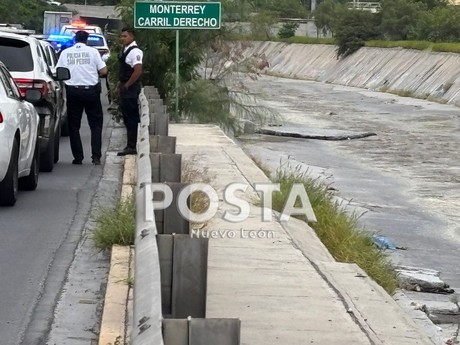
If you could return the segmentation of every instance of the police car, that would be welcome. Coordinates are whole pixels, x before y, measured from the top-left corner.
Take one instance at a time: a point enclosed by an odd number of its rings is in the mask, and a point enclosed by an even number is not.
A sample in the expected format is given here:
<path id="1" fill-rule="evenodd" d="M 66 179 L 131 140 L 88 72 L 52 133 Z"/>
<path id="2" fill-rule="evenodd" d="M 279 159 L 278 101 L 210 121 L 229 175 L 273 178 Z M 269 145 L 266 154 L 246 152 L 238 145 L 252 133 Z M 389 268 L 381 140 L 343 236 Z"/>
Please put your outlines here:
<path id="1" fill-rule="evenodd" d="M 101 34 L 90 34 L 88 38 L 87 45 L 96 48 L 99 52 L 101 56 L 101 57 L 108 56 L 110 52 L 109 49 L 106 38 Z"/>
<path id="2" fill-rule="evenodd" d="M 102 30 L 99 26 L 91 25 L 87 25 L 85 22 L 81 21 L 73 21 L 72 24 L 62 26 L 62 27 L 59 34 L 62 35 L 72 36 L 73 35 L 78 31 L 85 31 L 91 34 L 103 34 Z"/>
<path id="3" fill-rule="evenodd" d="M 70 35 L 51 35 L 46 39 L 55 49 L 57 53 L 59 53 L 66 48 L 71 47 L 74 43 L 74 34 Z M 101 34 L 97 34 L 91 33 L 88 38 L 87 45 L 95 48 L 100 52 L 101 57 L 107 58 L 110 52 L 107 42 L 106 38 Z"/>

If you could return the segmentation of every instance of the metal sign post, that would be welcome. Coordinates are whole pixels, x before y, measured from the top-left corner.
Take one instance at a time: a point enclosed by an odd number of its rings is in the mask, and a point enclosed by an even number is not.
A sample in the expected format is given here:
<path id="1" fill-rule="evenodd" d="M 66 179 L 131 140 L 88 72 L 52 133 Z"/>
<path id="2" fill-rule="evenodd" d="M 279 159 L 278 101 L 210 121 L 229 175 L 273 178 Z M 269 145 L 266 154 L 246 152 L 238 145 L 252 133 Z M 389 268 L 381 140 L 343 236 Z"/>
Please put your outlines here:
<path id="1" fill-rule="evenodd" d="M 155 1 L 153 2 L 136 2 L 134 10 L 134 27 L 138 29 L 176 29 L 176 116 L 179 117 L 179 84 L 180 80 L 179 75 L 179 29 L 220 29 L 221 25 L 221 2 L 179 2 Z"/>

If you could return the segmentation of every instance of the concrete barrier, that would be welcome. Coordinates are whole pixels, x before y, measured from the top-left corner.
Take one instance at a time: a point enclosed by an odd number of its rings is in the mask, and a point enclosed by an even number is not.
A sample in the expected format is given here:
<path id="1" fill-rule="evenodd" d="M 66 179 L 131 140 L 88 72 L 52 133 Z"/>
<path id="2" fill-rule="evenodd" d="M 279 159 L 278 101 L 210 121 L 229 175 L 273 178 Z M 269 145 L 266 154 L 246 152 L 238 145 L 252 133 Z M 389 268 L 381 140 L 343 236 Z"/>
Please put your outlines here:
<path id="1" fill-rule="evenodd" d="M 155 88 L 147 87 L 140 96 L 141 121 L 138 139 L 136 202 L 135 265 L 133 307 L 133 325 L 130 339 L 133 345 L 151 345 L 202 344 L 240 345 L 240 319 L 204 319 L 206 310 L 207 272 L 208 238 L 194 238 L 190 236 L 190 223 L 187 216 L 181 215 L 177 203 L 178 195 L 185 185 L 181 182 L 181 155 L 175 154 L 176 139 L 168 137 L 169 117 L 161 100 L 148 101 L 144 92 L 153 99 L 158 94 Z M 173 195 L 173 203 L 166 210 L 154 209 L 153 202 L 163 198 L 162 193 L 152 191 L 152 182 L 165 182 L 171 188 Z M 187 318 L 189 319 L 164 321 L 163 316 L 175 318 Z M 190 197 L 187 202 L 190 211 Z M 190 316 L 200 318 L 191 320 Z"/>
<path id="2" fill-rule="evenodd" d="M 336 46 L 311 44 L 292 44 L 277 42 L 254 42 L 243 52 L 248 58 L 254 54 L 264 54 L 269 64 L 264 72 L 272 75 L 300 79 L 311 80 L 395 93 L 403 92 L 413 97 L 426 98 L 444 103 L 460 105 L 460 54 L 452 53 L 430 52 L 398 48 L 380 48 L 364 47 L 353 54 L 343 59 L 336 59 Z"/>
<path id="3" fill-rule="evenodd" d="M 133 345 L 163 345 L 160 274 L 160 267 L 158 250 L 156 240 L 157 231 L 153 215 L 153 201 L 151 188 L 151 167 L 149 159 L 150 145 L 148 130 L 149 117 L 144 115 L 148 113 L 148 107 L 144 106 L 147 101 L 143 93 L 139 97 L 141 110 L 141 125 L 139 129 L 138 147 L 136 201 L 136 225 L 135 248 L 135 263 L 133 314 L 134 325 L 132 329 L 131 340 Z"/>

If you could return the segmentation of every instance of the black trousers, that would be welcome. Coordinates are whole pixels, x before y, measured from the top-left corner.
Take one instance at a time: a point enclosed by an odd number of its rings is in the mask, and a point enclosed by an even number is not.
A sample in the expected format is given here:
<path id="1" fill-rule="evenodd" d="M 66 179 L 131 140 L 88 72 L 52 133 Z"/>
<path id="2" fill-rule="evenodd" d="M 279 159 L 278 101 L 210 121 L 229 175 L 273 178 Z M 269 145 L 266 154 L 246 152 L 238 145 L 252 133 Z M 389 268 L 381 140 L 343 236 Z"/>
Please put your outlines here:
<path id="1" fill-rule="evenodd" d="M 139 121 L 140 123 L 140 118 L 138 102 L 138 97 L 134 98 L 132 97 L 124 98 L 122 94 L 120 106 L 123 117 L 124 124 L 127 130 L 127 148 L 136 149 L 137 138 L 138 126 Z"/>
<path id="2" fill-rule="evenodd" d="M 70 86 L 66 86 L 67 100 L 67 109 L 69 136 L 72 153 L 76 160 L 83 160 L 84 156 L 83 148 L 80 135 L 80 130 L 83 111 L 85 111 L 91 132 L 91 142 L 92 158 L 101 158 L 102 154 L 101 152 L 103 119 L 103 112 L 100 97 L 100 88 L 92 88 L 88 89 L 82 88 L 75 88 Z"/>

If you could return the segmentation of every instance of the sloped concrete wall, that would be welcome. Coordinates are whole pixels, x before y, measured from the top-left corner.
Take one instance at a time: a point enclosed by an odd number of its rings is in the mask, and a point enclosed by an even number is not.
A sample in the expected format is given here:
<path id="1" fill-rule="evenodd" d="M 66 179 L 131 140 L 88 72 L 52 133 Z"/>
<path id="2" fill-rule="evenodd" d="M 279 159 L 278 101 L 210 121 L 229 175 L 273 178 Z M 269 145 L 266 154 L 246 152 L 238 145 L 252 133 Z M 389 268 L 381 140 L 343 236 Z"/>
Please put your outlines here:
<path id="1" fill-rule="evenodd" d="M 253 46 L 246 51 L 246 55 L 259 54 L 265 54 L 270 66 L 265 72 L 274 75 L 292 78 L 320 81 L 330 83 L 364 88 L 401 94 L 403 92 L 407 95 L 460 105 L 460 54 L 448 53 L 424 52 L 399 48 L 362 48 L 357 52 L 344 59 L 336 59 L 336 46 L 292 44 L 276 42 L 254 42 Z"/>

